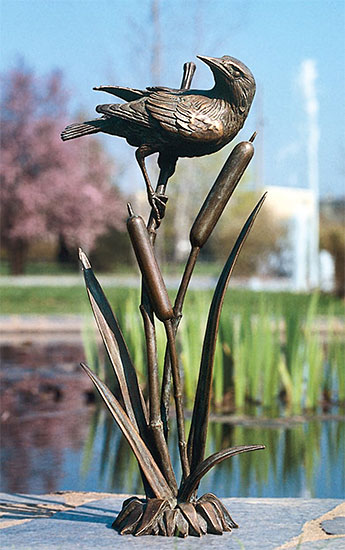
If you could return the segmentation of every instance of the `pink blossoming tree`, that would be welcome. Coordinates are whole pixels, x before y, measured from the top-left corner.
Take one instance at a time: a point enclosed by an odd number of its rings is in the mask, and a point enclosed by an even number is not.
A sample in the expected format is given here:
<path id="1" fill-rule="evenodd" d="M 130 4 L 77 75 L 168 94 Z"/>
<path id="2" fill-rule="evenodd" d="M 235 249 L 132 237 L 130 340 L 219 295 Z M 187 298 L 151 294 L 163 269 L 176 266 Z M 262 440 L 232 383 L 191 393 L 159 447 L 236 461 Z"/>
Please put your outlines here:
<path id="1" fill-rule="evenodd" d="M 23 271 L 25 260 L 30 244 L 37 240 L 60 239 L 69 247 L 82 246 L 90 250 L 98 237 L 110 227 L 121 229 L 125 209 L 114 187 L 110 183 L 112 167 L 98 140 L 82 140 L 66 144 L 60 140 L 60 133 L 66 122 L 66 97 L 61 74 L 56 72 L 44 78 L 38 78 L 32 71 L 16 68 L 3 76 L 1 106 L 2 121 L 0 194 L 1 206 L 1 242 L 8 255 L 12 273 L 19 273 Z"/>

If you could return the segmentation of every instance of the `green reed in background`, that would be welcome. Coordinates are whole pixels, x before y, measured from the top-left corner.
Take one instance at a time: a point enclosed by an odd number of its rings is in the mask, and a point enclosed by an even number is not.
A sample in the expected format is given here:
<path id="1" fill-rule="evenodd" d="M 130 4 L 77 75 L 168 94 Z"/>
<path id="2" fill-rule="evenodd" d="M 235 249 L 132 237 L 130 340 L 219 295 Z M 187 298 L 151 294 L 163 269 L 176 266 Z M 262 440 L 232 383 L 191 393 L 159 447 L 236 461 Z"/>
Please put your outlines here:
<path id="1" fill-rule="evenodd" d="M 334 334 L 331 309 L 322 340 L 315 324 L 319 296 L 313 294 L 302 311 L 283 301 L 272 304 L 265 295 L 261 295 L 254 314 L 251 307 L 244 307 L 233 315 L 231 300 L 225 302 L 216 355 L 214 390 L 214 405 L 220 405 L 223 394 L 233 391 L 237 412 L 254 412 L 258 417 L 258 424 L 252 427 L 215 423 L 211 422 L 207 442 L 207 453 L 212 453 L 215 449 L 262 440 L 269 452 L 262 455 L 260 461 L 249 453 L 243 456 L 241 461 L 229 461 L 220 465 L 209 481 L 217 491 L 230 491 L 224 484 L 231 482 L 231 491 L 238 482 L 242 496 L 246 496 L 255 484 L 258 495 L 263 495 L 269 479 L 282 480 L 285 485 L 305 486 L 311 495 L 315 495 L 315 476 L 320 464 L 320 450 L 323 424 L 312 421 L 278 428 L 266 422 L 265 426 L 260 425 L 260 410 L 266 416 L 277 416 L 283 394 L 286 413 L 299 413 L 304 408 L 316 408 L 325 393 L 334 401 L 343 402 L 345 397 L 343 361 L 345 346 Z M 97 431 L 101 429 L 101 462 L 100 473 L 114 489 L 120 481 L 127 492 L 142 492 L 141 483 L 134 456 L 126 452 L 128 442 L 110 427 L 113 423 L 103 412 L 101 404 L 97 402 L 90 428 L 89 436 L 84 452 L 83 471 L 86 475 L 92 463 Z M 192 402 L 197 379 L 197 366 L 200 360 L 201 345 L 207 314 L 207 294 L 193 294 L 182 322 L 185 324 L 179 342 L 187 405 Z M 136 356 L 141 382 L 145 381 L 145 347 L 141 336 L 140 315 L 136 307 L 137 294 L 133 291 L 117 305 L 118 316 L 126 336 L 135 333 L 129 343 L 131 353 Z M 90 327 L 86 327 L 85 352 L 87 361 L 93 364 L 110 385 L 115 383 L 106 355 L 100 358 L 97 337 L 90 338 Z M 326 432 L 327 436 L 326 452 L 331 456 L 338 455 L 344 443 L 344 431 L 341 423 L 329 422 Z M 179 457 L 175 443 L 176 433 L 172 432 L 169 446 L 174 466 L 178 465 Z M 186 421 L 187 434 L 190 422 Z"/>
<path id="2" fill-rule="evenodd" d="M 322 339 L 317 326 L 321 319 L 318 315 L 319 295 L 315 292 L 308 301 L 304 300 L 301 308 L 296 307 L 296 302 L 283 299 L 272 301 L 267 293 L 258 296 L 254 314 L 249 299 L 233 313 L 231 299 L 226 299 L 223 308 L 216 351 L 213 387 L 213 404 L 221 409 L 224 396 L 233 395 L 233 407 L 240 412 L 248 408 L 248 403 L 259 404 L 272 413 L 278 413 L 278 407 L 284 404 L 287 413 L 298 414 L 305 410 L 313 410 L 324 400 L 341 403 L 345 403 L 345 375 L 344 362 L 345 344 L 334 333 L 332 324 L 333 312 L 330 308 Z M 178 341 L 187 409 L 192 406 L 196 388 L 202 343 L 208 311 L 208 294 L 204 292 L 195 292 L 188 297 Z M 138 306 L 138 292 L 132 289 L 116 306 L 117 316 L 124 333 L 131 354 L 137 367 L 140 381 L 145 387 L 146 357 L 145 342 Z M 100 364 L 97 345 L 89 335 L 85 340 L 85 351 L 88 361 L 99 368 L 106 369 L 106 363 Z M 164 357 L 164 329 L 157 325 L 157 341 L 159 357 Z M 162 373 L 163 364 L 158 366 Z"/>
<path id="3" fill-rule="evenodd" d="M 330 343 L 329 348 L 328 361 L 330 365 L 331 375 L 330 388 L 332 393 L 332 389 L 335 385 L 336 389 L 339 402 L 344 403 L 345 401 L 345 370 L 344 366 L 345 350 L 345 342 L 340 338 L 337 340 L 335 339 Z"/>

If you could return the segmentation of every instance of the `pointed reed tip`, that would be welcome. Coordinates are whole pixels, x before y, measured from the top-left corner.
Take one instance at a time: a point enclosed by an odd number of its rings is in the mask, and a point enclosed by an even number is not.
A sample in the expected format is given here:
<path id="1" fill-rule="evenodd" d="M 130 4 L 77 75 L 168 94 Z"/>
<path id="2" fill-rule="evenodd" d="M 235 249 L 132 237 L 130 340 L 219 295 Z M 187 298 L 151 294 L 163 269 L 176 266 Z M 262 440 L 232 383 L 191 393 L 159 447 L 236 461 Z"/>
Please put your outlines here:
<path id="1" fill-rule="evenodd" d="M 82 367 L 85 372 L 86 370 L 86 372 L 90 370 L 88 366 L 83 362 L 80 362 L 80 366 Z"/>
<path id="2" fill-rule="evenodd" d="M 253 143 L 257 135 L 257 134 L 256 130 L 252 135 L 249 140 L 249 142 Z"/>
<path id="3" fill-rule="evenodd" d="M 134 214 L 133 207 L 132 209 L 131 203 L 128 202 L 127 204 L 127 208 L 129 215 L 129 216 L 133 216 Z"/>
<path id="4" fill-rule="evenodd" d="M 79 255 L 79 259 L 82 265 L 83 269 L 89 269 L 92 267 L 88 258 L 81 248 L 78 249 Z"/>
<path id="5" fill-rule="evenodd" d="M 265 201 L 265 200 L 267 196 L 268 192 L 266 191 L 261 197 L 258 202 L 257 205 L 258 208 L 262 208 L 261 207 Z"/>
<path id="6" fill-rule="evenodd" d="M 266 193 L 264 193 L 258 201 L 254 209 L 253 214 L 255 211 L 255 218 L 263 206 L 264 203 L 267 195 L 267 191 Z"/>
<path id="7" fill-rule="evenodd" d="M 93 374 L 94 374 L 90 368 L 85 363 L 81 362 L 80 361 L 80 365 L 85 373 L 88 375 L 91 380 L 93 380 Z"/>

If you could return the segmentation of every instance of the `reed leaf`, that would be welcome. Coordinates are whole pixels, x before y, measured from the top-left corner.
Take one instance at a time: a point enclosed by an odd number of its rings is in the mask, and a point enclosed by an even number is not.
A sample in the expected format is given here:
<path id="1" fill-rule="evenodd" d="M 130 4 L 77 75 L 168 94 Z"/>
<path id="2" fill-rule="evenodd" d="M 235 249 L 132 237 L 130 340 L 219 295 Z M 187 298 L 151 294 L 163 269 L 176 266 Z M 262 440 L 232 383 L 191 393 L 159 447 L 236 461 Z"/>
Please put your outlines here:
<path id="1" fill-rule="evenodd" d="M 125 407 L 125 410 L 134 426 L 139 428 L 140 433 L 144 434 L 146 429 L 146 414 L 145 407 L 141 392 L 134 367 L 130 358 L 129 353 L 118 323 L 104 294 L 102 289 L 93 273 L 90 263 L 84 252 L 80 249 L 79 255 L 83 268 L 85 282 L 89 298 L 96 322 L 106 348 L 115 373 L 118 380 Z"/>
<path id="2" fill-rule="evenodd" d="M 146 350 L 145 339 L 138 307 L 139 294 L 136 292 L 131 292 L 126 300 L 119 303 L 119 323 L 123 330 L 126 336 L 126 343 L 130 352 L 130 356 L 134 365 L 136 366 L 138 376 L 143 385 L 146 383 L 146 371 L 145 367 L 146 361 Z"/>
<path id="3" fill-rule="evenodd" d="M 283 387 L 285 392 L 286 400 L 288 404 L 291 404 L 293 397 L 293 391 L 294 391 L 292 378 L 287 368 L 283 354 L 280 354 L 280 358 L 278 362 L 278 369 L 281 379 Z"/>
<path id="4" fill-rule="evenodd" d="M 247 236 L 262 205 L 266 197 L 266 193 L 259 201 L 245 223 L 223 269 L 217 284 L 211 304 L 208 319 L 204 340 L 202 354 L 198 383 L 193 411 L 191 428 L 188 441 L 188 453 L 190 460 L 192 470 L 202 461 L 204 454 L 206 440 L 213 369 L 216 341 L 219 323 L 220 315 L 230 277 L 239 254 Z"/>
<path id="5" fill-rule="evenodd" d="M 238 329 L 235 333 L 234 344 L 234 349 L 233 353 L 234 357 L 234 369 L 233 369 L 235 400 L 235 406 L 237 411 L 243 411 L 245 405 L 246 397 L 247 372 L 246 353 L 245 343 L 242 340 Z"/>
<path id="6" fill-rule="evenodd" d="M 337 397 L 338 395 L 338 401 L 343 404 L 345 403 L 345 370 L 344 365 L 345 347 L 345 343 L 342 341 L 333 340 L 335 341 L 331 345 L 330 356 L 330 360 L 332 364 L 332 368 L 334 375 Z"/>
<path id="7" fill-rule="evenodd" d="M 186 502 L 188 502 L 202 478 L 212 467 L 233 456 L 246 452 L 265 449 L 265 445 L 244 445 L 230 448 L 214 453 L 205 460 L 200 463 L 182 483 L 179 493 L 179 500 Z"/>
<path id="8" fill-rule="evenodd" d="M 127 415 L 115 397 L 109 389 L 91 370 L 87 365 L 81 363 L 81 366 L 91 379 L 102 398 L 132 449 L 136 457 L 140 467 L 150 487 L 157 498 L 173 499 L 173 495 L 168 485 L 145 443 L 142 439 Z"/>
<path id="9" fill-rule="evenodd" d="M 223 359 L 223 351 L 222 346 L 220 341 L 218 340 L 216 344 L 215 355 L 215 375 L 213 379 L 213 395 L 214 403 L 217 408 L 221 406 L 224 394 L 224 383 L 223 362 L 222 357 Z"/>
<path id="10" fill-rule="evenodd" d="M 322 384 L 324 359 L 323 349 L 318 336 L 314 334 L 315 335 L 310 335 L 307 341 L 307 358 L 308 372 L 306 394 L 306 401 L 305 405 L 307 409 L 315 409 L 321 397 L 323 386 Z"/>

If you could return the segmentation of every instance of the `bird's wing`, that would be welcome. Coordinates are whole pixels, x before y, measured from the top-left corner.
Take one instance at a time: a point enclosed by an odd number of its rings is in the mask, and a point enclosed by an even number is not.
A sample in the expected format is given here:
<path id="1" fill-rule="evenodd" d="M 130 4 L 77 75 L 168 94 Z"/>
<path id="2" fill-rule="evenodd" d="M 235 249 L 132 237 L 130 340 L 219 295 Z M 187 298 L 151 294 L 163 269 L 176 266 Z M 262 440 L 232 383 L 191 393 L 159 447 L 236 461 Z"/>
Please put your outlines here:
<path id="1" fill-rule="evenodd" d="M 216 141 L 222 137 L 223 133 L 223 125 L 220 119 L 220 115 L 224 106 L 220 100 L 215 100 L 210 98 L 205 95 L 180 93 L 171 91 L 156 90 L 147 97 L 146 106 L 151 115 L 155 118 L 163 129 L 171 133 L 179 135 L 188 140 Z"/>
<path id="2" fill-rule="evenodd" d="M 140 100 L 130 102 L 122 104 L 104 104 L 96 106 L 96 112 L 100 113 L 108 117 L 117 117 L 143 126 L 150 127 L 149 115 L 146 109 L 145 104 L 145 98 L 141 98 Z"/>
<path id="3" fill-rule="evenodd" d="M 117 86 L 98 86 L 93 88 L 93 90 L 106 92 L 116 96 L 126 101 L 131 101 L 139 99 L 144 96 L 147 95 L 147 91 Z"/>
<path id="4" fill-rule="evenodd" d="M 177 93 L 181 91 L 182 90 L 177 89 L 173 89 L 168 87 L 158 86 L 154 86 L 150 87 L 147 87 L 146 90 L 151 93 L 155 91 L 162 91 L 172 93 Z"/>

